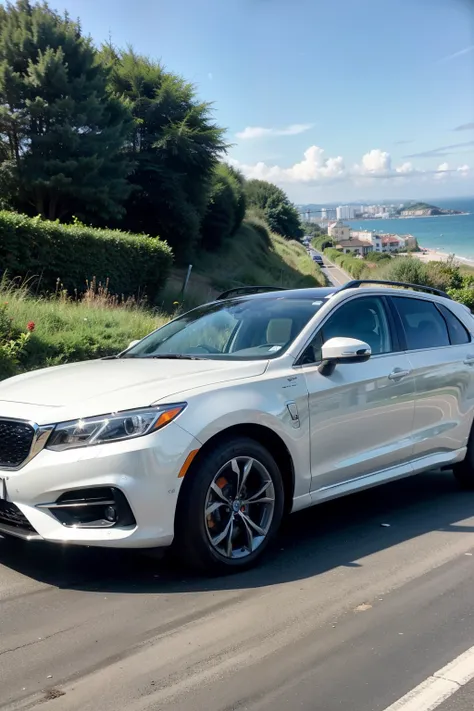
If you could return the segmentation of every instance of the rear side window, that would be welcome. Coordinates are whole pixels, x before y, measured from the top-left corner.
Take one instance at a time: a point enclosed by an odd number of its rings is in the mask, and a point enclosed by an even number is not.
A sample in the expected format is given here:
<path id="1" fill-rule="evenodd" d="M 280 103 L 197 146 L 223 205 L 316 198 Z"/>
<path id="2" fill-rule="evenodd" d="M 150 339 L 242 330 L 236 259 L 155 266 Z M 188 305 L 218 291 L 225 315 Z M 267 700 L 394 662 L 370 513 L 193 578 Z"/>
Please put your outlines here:
<path id="1" fill-rule="evenodd" d="M 446 321 L 450 339 L 452 345 L 459 345 L 471 342 L 470 334 L 466 328 L 462 323 L 448 308 L 441 304 L 436 305 L 443 315 Z"/>
<path id="2" fill-rule="evenodd" d="M 450 345 L 450 340 L 446 321 L 433 303 L 428 301 L 406 297 L 393 297 L 393 301 L 400 316 L 406 336 L 407 346 L 407 350 L 414 350 L 446 346 Z"/>

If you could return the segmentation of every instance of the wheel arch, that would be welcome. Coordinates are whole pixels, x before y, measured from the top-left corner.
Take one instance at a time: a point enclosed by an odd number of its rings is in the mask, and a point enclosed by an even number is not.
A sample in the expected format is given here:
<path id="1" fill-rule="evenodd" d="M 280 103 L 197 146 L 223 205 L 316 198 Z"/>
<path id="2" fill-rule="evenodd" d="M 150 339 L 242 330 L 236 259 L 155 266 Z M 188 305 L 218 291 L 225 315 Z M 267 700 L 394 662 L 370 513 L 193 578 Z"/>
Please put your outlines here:
<path id="1" fill-rule="evenodd" d="M 203 444 L 185 475 L 179 492 L 176 510 L 176 516 L 180 509 L 180 503 L 184 497 L 187 486 L 192 478 L 200 461 L 213 447 L 225 441 L 238 437 L 246 437 L 255 441 L 264 446 L 275 460 L 279 468 L 282 477 L 284 493 L 284 514 L 290 513 L 292 507 L 295 485 L 295 475 L 293 459 L 286 445 L 279 435 L 267 426 L 256 424 L 241 424 L 231 426 L 217 433 L 211 437 Z"/>

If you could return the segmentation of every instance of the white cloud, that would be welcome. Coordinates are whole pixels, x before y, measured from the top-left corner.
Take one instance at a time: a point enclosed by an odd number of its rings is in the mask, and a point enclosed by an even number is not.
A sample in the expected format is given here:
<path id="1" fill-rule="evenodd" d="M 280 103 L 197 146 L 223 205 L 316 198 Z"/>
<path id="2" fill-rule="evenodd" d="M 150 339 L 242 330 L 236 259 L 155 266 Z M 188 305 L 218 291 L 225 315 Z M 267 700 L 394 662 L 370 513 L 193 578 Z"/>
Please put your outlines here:
<path id="1" fill-rule="evenodd" d="M 325 158 L 323 149 L 313 145 L 305 151 L 303 160 L 288 168 L 284 168 L 277 165 L 269 165 L 261 161 L 253 165 L 238 164 L 243 173 L 249 178 L 259 179 L 283 183 L 302 183 L 317 182 L 321 180 L 332 180 L 344 177 L 346 172 L 342 156 Z"/>
<path id="2" fill-rule="evenodd" d="M 443 162 L 445 163 L 440 164 L 434 174 L 434 178 L 438 180 L 443 180 L 450 171 L 449 165 L 447 162 Z"/>
<path id="3" fill-rule="evenodd" d="M 244 164 L 234 159 L 229 159 L 229 163 L 240 169 L 247 178 L 265 180 L 283 185 L 322 185 L 344 181 L 357 186 L 393 181 L 422 181 L 464 178 L 470 175 L 470 167 L 465 164 L 451 170 L 448 163 L 441 163 L 436 170 L 424 170 L 416 168 L 411 162 L 405 162 L 393 168 L 390 153 L 374 148 L 362 156 L 361 161 L 348 168 L 342 156 L 332 157 L 325 157 L 325 152 L 320 146 L 312 145 L 304 152 L 303 159 L 288 167 L 263 161 L 252 164 Z"/>
<path id="4" fill-rule="evenodd" d="M 305 151 L 303 160 L 285 171 L 290 181 L 301 182 L 317 181 L 323 179 L 332 179 L 344 176 L 345 172 L 344 159 L 340 156 L 333 158 L 324 158 L 324 150 L 317 146 L 313 145 Z"/>
<path id="5" fill-rule="evenodd" d="M 301 134 L 311 129 L 314 124 L 307 124 L 293 124 L 280 129 L 276 128 L 255 127 L 251 126 L 246 127 L 243 131 L 236 133 L 236 137 L 242 140 L 256 139 L 264 137 L 275 136 L 288 136 Z"/>
<path id="6" fill-rule="evenodd" d="M 362 165 L 361 172 L 371 174 L 388 174 L 391 170 L 391 159 L 390 154 L 379 149 L 372 149 L 371 151 L 365 154 L 362 158 Z"/>
<path id="7" fill-rule="evenodd" d="M 416 172 L 411 162 L 406 162 L 396 168 L 396 172 L 403 175 L 408 175 L 412 174 Z"/>

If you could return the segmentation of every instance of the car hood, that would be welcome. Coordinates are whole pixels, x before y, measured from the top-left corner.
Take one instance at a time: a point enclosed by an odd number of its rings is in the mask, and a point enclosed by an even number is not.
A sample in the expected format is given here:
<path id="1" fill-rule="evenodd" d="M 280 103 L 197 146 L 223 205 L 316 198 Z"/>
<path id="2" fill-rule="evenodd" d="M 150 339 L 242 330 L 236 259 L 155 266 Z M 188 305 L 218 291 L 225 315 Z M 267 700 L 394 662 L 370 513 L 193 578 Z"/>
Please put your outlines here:
<path id="1" fill-rule="evenodd" d="M 238 379 L 255 377 L 265 372 L 268 361 L 246 361 L 134 359 L 112 359 L 84 362 L 34 371 L 0 382 L 0 417 L 15 417 L 32 420 L 40 424 L 62 421 L 151 405 L 164 400 L 169 402 L 184 399 L 189 390 Z"/>

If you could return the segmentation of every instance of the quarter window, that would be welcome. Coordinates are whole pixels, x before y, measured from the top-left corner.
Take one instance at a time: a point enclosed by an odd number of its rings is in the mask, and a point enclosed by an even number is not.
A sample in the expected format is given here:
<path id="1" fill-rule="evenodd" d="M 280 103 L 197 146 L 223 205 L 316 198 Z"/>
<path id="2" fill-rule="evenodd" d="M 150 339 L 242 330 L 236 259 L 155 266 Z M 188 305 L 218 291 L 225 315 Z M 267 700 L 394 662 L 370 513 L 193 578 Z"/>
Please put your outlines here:
<path id="1" fill-rule="evenodd" d="M 446 320 L 451 344 L 454 345 L 460 345 L 471 342 L 471 338 L 469 333 L 465 327 L 461 322 L 448 308 L 441 304 L 437 304 L 438 308 L 441 312 Z"/>
<path id="2" fill-rule="evenodd" d="M 402 322 L 406 337 L 407 345 L 407 350 L 414 350 L 446 346 L 450 345 L 447 325 L 443 317 L 436 307 L 432 302 L 425 300 L 406 297 L 392 297 Z"/>

